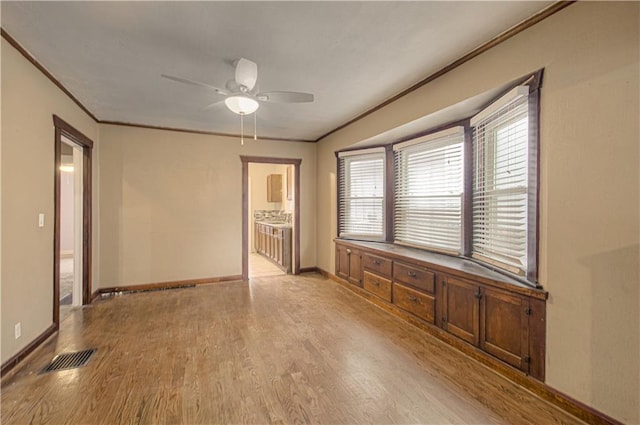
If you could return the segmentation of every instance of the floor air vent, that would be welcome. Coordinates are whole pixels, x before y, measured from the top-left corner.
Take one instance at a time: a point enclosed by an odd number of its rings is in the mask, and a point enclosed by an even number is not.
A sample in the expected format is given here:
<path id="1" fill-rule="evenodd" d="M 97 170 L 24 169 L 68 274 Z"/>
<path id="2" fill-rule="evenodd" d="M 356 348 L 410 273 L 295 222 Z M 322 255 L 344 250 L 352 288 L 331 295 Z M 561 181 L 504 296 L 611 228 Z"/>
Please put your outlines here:
<path id="1" fill-rule="evenodd" d="M 83 351 L 68 353 L 63 353 L 56 356 L 51 363 L 41 370 L 39 374 L 45 373 L 70 369 L 77 368 L 86 365 L 97 349 L 88 349 Z"/>

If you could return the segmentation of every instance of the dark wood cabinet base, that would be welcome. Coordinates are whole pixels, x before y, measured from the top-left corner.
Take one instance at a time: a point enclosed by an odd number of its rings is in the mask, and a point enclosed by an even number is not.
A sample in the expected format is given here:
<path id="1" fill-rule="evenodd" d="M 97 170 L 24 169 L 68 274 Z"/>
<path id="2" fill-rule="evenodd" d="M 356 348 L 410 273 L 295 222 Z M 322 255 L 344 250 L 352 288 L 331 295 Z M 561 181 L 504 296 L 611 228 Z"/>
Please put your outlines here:
<path id="1" fill-rule="evenodd" d="M 588 423 L 599 424 L 621 424 L 620 422 L 600 412 L 545 384 L 542 379 L 532 378 L 536 376 L 544 376 L 544 370 L 537 370 L 534 376 L 534 366 L 544 368 L 544 362 L 537 365 L 531 364 L 530 369 L 531 373 L 527 374 L 487 353 L 479 348 L 460 339 L 394 304 L 388 303 L 360 287 L 349 283 L 344 279 L 319 268 L 317 269 L 320 274 L 338 284 L 347 290 L 356 294 L 382 309 L 411 324 L 417 328 L 466 354 L 480 363 L 490 368 L 514 382 L 526 388 L 545 400 L 572 414 Z M 545 300 L 531 300 L 531 314 L 529 318 L 529 322 L 539 322 L 538 326 L 532 326 L 530 330 L 530 352 L 539 351 L 539 357 L 544 358 Z M 531 332 L 539 332 L 543 335 L 534 336 Z"/>
<path id="2" fill-rule="evenodd" d="M 507 278 L 474 264 L 469 264 L 464 260 L 397 246 L 393 244 L 336 240 L 336 276 L 346 282 L 351 289 L 380 306 L 434 334 L 484 362 L 499 365 L 501 369 L 514 368 L 520 373 L 544 382 L 546 292 L 511 281 Z"/>
<path id="3" fill-rule="evenodd" d="M 269 223 L 259 222 L 255 222 L 254 229 L 254 244 L 256 252 L 260 254 L 287 273 L 291 273 L 291 227 L 275 226 Z"/>

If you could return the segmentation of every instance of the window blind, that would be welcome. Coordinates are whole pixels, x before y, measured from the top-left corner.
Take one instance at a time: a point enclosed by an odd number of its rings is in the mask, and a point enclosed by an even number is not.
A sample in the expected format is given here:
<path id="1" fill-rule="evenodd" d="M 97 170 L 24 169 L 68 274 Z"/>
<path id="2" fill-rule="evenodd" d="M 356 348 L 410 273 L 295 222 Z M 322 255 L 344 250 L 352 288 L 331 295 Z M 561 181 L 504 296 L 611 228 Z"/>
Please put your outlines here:
<path id="1" fill-rule="evenodd" d="M 394 242 L 430 248 L 451 253 L 461 253 L 461 244 L 463 176 L 463 155 L 464 131 L 463 127 L 455 127 L 425 137 L 394 145 L 395 175 L 394 223 Z"/>
<path id="2" fill-rule="evenodd" d="M 522 87 L 518 87 L 473 118 L 473 181 L 472 214 L 473 227 L 472 238 L 472 256 L 484 261 L 497 265 L 517 274 L 526 275 L 527 269 L 529 174 L 530 159 L 529 154 L 530 139 L 529 134 L 528 99 Z"/>
<path id="3" fill-rule="evenodd" d="M 375 149 L 353 153 L 346 152 L 339 155 L 339 170 L 338 174 L 339 202 L 338 209 L 339 237 L 361 237 L 381 240 L 384 236 L 384 196 L 385 156 L 384 149 Z"/>

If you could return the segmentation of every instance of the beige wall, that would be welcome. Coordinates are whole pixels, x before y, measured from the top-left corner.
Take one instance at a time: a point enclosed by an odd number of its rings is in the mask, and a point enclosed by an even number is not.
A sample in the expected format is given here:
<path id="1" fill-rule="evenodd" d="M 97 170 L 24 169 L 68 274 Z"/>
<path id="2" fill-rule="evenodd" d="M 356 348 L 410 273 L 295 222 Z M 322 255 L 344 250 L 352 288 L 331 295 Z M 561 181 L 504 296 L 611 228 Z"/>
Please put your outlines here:
<path id="1" fill-rule="evenodd" d="M 540 281 L 549 292 L 547 324 L 547 384 L 624 422 L 640 423 L 640 360 L 639 201 L 639 33 L 640 3 L 596 3 L 586 2 L 573 5 L 399 100 L 321 141 L 318 146 L 318 239 L 317 264 L 324 270 L 334 272 L 334 248 L 332 241 L 336 234 L 335 151 L 394 127 L 458 102 L 543 67 L 545 71 L 541 100 Z"/>
<path id="2" fill-rule="evenodd" d="M 101 153 L 101 205 L 100 228 L 102 236 L 100 249 L 101 261 L 100 287 L 106 287 L 238 275 L 242 274 L 242 215 L 242 168 L 240 155 L 301 158 L 301 267 L 315 266 L 315 144 L 304 143 L 246 140 L 244 147 L 234 138 L 108 125 L 100 125 Z"/>
<path id="3" fill-rule="evenodd" d="M 23 348 L 44 331 L 52 324 L 53 285 L 54 141 L 53 113 L 58 115 L 95 142 L 98 134 L 97 124 L 2 38 L 1 63 L 2 124 L 1 165 L 2 230 L 1 285 L 1 323 L 2 339 L 1 358 L 3 362 Z M 97 160 L 94 167 L 94 196 L 97 195 L 97 182 L 99 178 L 99 168 Z M 22 335 L 18 340 L 14 339 L 14 324 L 21 321 Z M 38 227 L 38 213 L 45 213 L 45 225 L 42 229 Z M 98 269 L 97 252 L 94 264 L 94 274 Z M 100 235 L 96 232 L 93 239 L 96 245 Z M 94 161 L 98 155 L 97 143 L 94 150 Z M 94 211 L 97 218 L 98 204 L 94 202 Z"/>

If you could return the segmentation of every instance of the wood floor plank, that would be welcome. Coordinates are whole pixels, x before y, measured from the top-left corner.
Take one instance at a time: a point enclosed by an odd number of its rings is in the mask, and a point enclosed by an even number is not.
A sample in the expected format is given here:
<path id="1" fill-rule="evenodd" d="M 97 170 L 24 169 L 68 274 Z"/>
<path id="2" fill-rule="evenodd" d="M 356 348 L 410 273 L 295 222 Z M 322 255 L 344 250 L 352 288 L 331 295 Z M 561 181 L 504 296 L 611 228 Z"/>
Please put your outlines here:
<path id="1" fill-rule="evenodd" d="M 582 423 L 577 419 L 547 403 L 447 345 L 317 274 L 257 277 L 249 282 L 227 282 L 181 289 L 131 294 L 100 299 L 90 306 L 72 311 L 57 335 L 45 343 L 2 381 L 1 416 L 2 424 L 233 424 L 238 423 L 261 424 L 309 423 L 314 424 L 402 423 L 469 424 Z M 87 365 L 78 369 L 39 375 L 38 371 L 57 353 L 97 347 L 98 351 Z"/>

